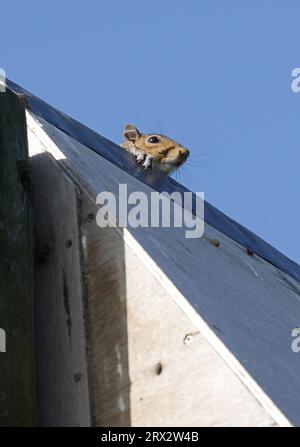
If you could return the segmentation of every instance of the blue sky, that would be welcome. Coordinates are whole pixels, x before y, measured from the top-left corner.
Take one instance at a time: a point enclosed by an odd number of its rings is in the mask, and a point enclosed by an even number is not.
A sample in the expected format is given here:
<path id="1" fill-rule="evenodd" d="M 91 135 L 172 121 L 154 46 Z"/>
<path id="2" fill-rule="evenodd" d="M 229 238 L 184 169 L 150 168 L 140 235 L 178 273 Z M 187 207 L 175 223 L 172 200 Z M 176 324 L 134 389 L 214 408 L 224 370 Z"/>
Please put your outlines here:
<path id="1" fill-rule="evenodd" d="M 300 66 L 300 29 L 299 25 L 300 2 L 296 0 L 189 0 L 184 2 L 176 0 L 151 1 L 131 0 L 57 1 L 45 2 L 29 0 L 25 2 L 11 0 L 1 4 L 1 50 L 0 65 L 11 79 L 115 142 L 121 142 L 124 125 L 131 122 L 137 125 L 142 131 L 166 133 L 191 149 L 191 163 L 185 167 L 178 180 L 194 191 L 204 191 L 207 200 L 234 219 L 246 226 L 294 260 L 300 263 L 300 240 L 299 236 L 300 216 L 299 198 L 300 184 L 300 93 L 296 94 L 291 91 L 291 69 Z"/>

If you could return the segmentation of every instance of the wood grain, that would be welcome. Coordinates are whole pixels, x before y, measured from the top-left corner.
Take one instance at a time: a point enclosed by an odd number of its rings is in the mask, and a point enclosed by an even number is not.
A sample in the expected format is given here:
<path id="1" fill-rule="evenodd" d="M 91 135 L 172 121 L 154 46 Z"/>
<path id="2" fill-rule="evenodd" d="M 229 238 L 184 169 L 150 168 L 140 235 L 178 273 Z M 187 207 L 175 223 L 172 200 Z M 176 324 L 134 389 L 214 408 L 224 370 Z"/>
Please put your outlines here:
<path id="1" fill-rule="evenodd" d="M 34 284 L 37 356 L 38 405 L 39 426 L 90 426 L 91 420 L 87 367 L 87 358 L 88 340 L 84 324 L 84 290 L 81 263 L 81 245 L 79 219 L 80 193 L 66 174 L 48 154 L 39 151 L 29 134 L 32 177 L 34 188 L 35 265 Z"/>
<path id="2" fill-rule="evenodd" d="M 28 159 L 25 110 L 18 97 L 7 90 L 6 92 L 0 92 L 0 258 L 0 327 L 6 334 L 5 352 L 0 352 L 0 426 L 33 426 L 36 422 L 35 355 L 33 313 L 33 291 L 32 276 L 33 272 L 32 253 L 33 248 L 30 195 L 30 174 L 28 168 Z"/>

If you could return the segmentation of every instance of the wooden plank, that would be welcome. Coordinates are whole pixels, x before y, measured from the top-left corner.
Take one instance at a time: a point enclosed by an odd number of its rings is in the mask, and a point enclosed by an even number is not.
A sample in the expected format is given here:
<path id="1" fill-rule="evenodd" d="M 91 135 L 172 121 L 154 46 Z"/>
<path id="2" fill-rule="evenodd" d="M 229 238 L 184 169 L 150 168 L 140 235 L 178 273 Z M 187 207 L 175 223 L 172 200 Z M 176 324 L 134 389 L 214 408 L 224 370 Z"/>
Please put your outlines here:
<path id="1" fill-rule="evenodd" d="M 88 339 L 85 330 L 84 291 L 81 262 L 82 255 L 79 222 L 80 193 L 68 176 L 47 153 L 32 152 L 35 148 L 31 143 L 30 147 L 32 180 L 34 188 L 33 208 L 34 216 L 36 254 L 34 280 L 34 288 L 36 315 L 37 357 L 38 408 L 39 426 L 89 426 L 91 422 L 87 361 Z"/>
<path id="2" fill-rule="evenodd" d="M 93 391 L 91 395 L 94 414 L 94 423 L 98 426 L 131 426 L 130 386 L 128 348 L 128 336 L 127 295 L 125 253 L 124 241 L 115 229 L 105 228 L 100 231 L 95 221 L 96 208 L 82 193 L 81 204 L 81 232 L 84 243 L 83 266 L 86 285 L 88 317 L 86 321 L 88 325 L 90 362 L 90 380 Z"/>
<path id="3" fill-rule="evenodd" d="M 123 233 L 125 242 L 132 249 L 146 269 L 150 271 L 172 300 L 185 314 L 256 399 L 279 425 L 290 425 L 289 421 L 284 414 L 296 423 L 298 416 L 298 403 L 296 390 L 300 390 L 300 382 L 297 373 L 299 360 L 291 350 L 288 337 L 292 328 L 298 325 L 296 316 L 299 312 L 297 283 L 257 256 L 248 256 L 244 248 L 208 225 L 206 226 L 205 236 L 197 240 L 187 240 L 184 236 L 184 229 L 155 229 L 151 228 L 133 229 L 124 229 Z M 68 136 L 42 120 L 43 130 L 34 120 L 29 118 L 30 133 L 36 144 L 48 151 L 69 174 L 85 193 L 88 198 L 94 203 L 99 192 L 105 190 L 118 194 L 119 183 L 127 184 L 129 192 L 138 190 L 149 194 L 151 189 Z M 219 245 L 212 244 L 211 240 L 219 240 Z"/>
<path id="4" fill-rule="evenodd" d="M 33 249 L 30 198 L 30 184 L 28 166 L 26 124 L 24 107 L 16 95 L 8 91 L 0 93 L 0 252 L 1 256 L 0 269 L 0 327 L 6 332 L 6 353 L 0 353 L 0 426 L 32 426 L 36 424 L 35 354 L 33 316 L 32 267 L 32 253 Z"/>

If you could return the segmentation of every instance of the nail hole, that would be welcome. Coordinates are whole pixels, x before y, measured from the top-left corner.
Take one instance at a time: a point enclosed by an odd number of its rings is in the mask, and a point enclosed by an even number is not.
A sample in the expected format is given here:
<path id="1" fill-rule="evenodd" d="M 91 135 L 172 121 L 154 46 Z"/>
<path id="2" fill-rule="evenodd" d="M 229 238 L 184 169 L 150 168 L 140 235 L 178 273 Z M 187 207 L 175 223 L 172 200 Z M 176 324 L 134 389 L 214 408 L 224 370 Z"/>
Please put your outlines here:
<path id="1" fill-rule="evenodd" d="M 91 222 L 94 220 L 94 215 L 95 214 L 91 213 L 87 215 L 86 220 L 89 224 Z"/>
<path id="2" fill-rule="evenodd" d="M 77 373 L 75 373 L 73 377 L 75 382 L 77 383 L 80 382 L 81 378 L 82 378 L 82 374 L 79 372 Z"/>
<path id="3" fill-rule="evenodd" d="M 193 340 L 193 336 L 191 334 L 187 334 L 184 339 L 184 344 L 190 344 Z"/>
<path id="4" fill-rule="evenodd" d="M 220 241 L 217 239 L 212 239 L 211 238 L 210 243 L 216 247 L 219 247 L 220 245 Z"/>
<path id="5" fill-rule="evenodd" d="M 254 253 L 251 249 L 247 248 L 247 254 L 252 257 L 254 254 Z"/>
<path id="6" fill-rule="evenodd" d="M 155 372 L 158 376 L 159 375 L 162 373 L 163 367 L 161 363 L 158 363 L 155 368 Z"/>
<path id="7" fill-rule="evenodd" d="M 65 244 L 66 249 L 67 248 L 70 248 L 72 245 L 72 240 L 70 239 L 68 239 Z"/>

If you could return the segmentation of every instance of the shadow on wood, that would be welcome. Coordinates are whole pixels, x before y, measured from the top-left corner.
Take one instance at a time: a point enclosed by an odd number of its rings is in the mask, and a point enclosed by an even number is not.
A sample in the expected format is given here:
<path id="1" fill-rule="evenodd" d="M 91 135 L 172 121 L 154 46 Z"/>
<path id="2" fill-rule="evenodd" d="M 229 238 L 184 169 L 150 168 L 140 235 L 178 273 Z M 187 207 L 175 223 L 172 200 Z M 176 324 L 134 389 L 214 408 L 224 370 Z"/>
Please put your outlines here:
<path id="1" fill-rule="evenodd" d="M 121 238 L 110 229 L 99 230 L 95 221 L 96 209 L 68 176 L 47 153 L 31 156 L 32 176 L 34 187 L 34 212 L 36 251 L 35 262 L 35 296 L 37 339 L 37 362 L 39 422 L 43 426 L 87 426 L 91 425 L 130 426 L 130 416 L 127 340 L 126 289 L 124 254 L 124 244 Z"/>
<path id="2" fill-rule="evenodd" d="M 36 420 L 34 342 L 32 276 L 32 238 L 30 192 L 30 179 L 28 169 L 27 137 L 26 128 L 25 109 L 18 97 L 10 92 L 0 93 L 0 254 L 1 258 L 0 267 L 0 326 L 6 333 L 6 352 L 0 352 L 0 426 L 34 426 Z"/>

